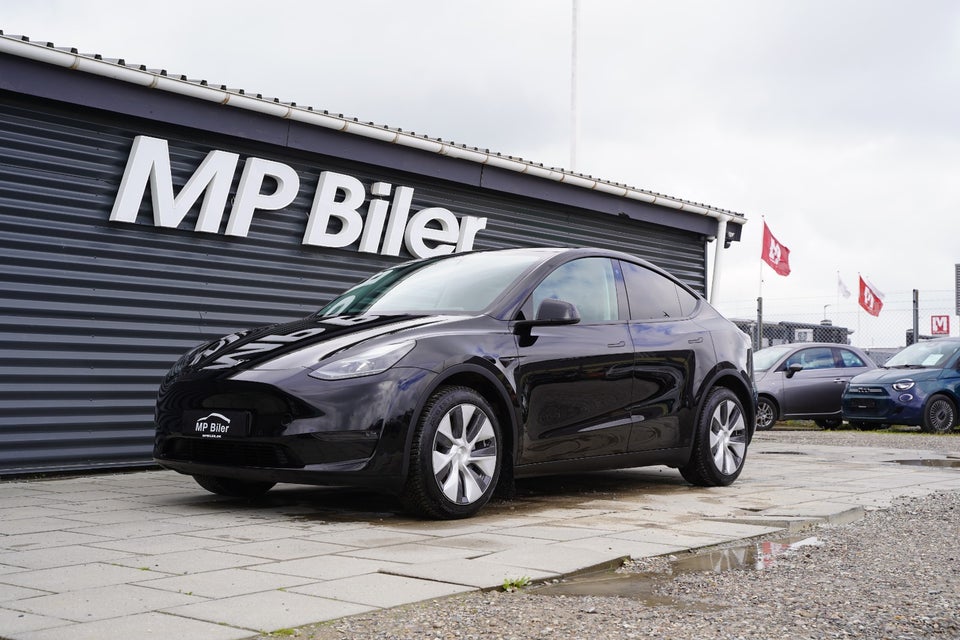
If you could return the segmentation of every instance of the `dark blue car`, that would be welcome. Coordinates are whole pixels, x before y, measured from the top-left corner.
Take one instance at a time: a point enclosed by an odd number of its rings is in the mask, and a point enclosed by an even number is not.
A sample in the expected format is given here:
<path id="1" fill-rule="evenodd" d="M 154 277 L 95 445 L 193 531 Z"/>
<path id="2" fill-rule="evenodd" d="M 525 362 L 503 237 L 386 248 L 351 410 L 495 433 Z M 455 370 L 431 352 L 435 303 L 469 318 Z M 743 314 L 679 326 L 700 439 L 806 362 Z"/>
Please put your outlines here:
<path id="1" fill-rule="evenodd" d="M 891 424 L 918 426 L 925 432 L 938 433 L 948 432 L 958 425 L 958 403 L 960 399 L 960 338 L 943 338 L 914 344 L 905 348 L 879 368 L 854 377 L 845 390 L 842 400 L 842 416 L 856 427 L 867 428 Z"/>

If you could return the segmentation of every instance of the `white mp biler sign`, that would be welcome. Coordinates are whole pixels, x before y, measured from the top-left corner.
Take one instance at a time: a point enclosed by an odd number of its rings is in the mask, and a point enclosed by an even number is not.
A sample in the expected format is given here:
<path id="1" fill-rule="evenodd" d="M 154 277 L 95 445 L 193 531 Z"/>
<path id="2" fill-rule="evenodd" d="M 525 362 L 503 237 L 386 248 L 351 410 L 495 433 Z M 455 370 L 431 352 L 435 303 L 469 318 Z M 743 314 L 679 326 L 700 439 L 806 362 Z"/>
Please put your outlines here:
<path id="1" fill-rule="evenodd" d="M 302 241 L 304 245 L 337 248 L 358 244 L 358 251 L 399 257 L 402 246 L 417 258 L 471 250 L 477 233 L 486 227 L 486 217 L 463 216 L 459 220 L 450 210 L 440 207 L 428 207 L 409 215 L 414 188 L 378 182 L 371 185 L 369 203 L 364 185 L 354 176 L 324 170 L 319 177 Z M 148 183 L 151 191 L 154 226 L 177 228 L 197 201 L 203 196 L 194 231 L 207 233 L 219 233 L 226 210 L 232 183 L 240 158 L 239 154 L 220 150 L 211 150 L 178 194 L 174 194 L 169 148 L 167 140 L 139 135 L 134 141 L 109 220 L 115 222 L 135 223 Z M 225 229 L 225 235 L 246 237 L 255 212 L 280 210 L 290 205 L 300 191 L 300 176 L 291 166 L 278 162 L 249 156 L 245 161 Z M 272 193 L 260 193 L 268 179 L 277 183 Z"/>

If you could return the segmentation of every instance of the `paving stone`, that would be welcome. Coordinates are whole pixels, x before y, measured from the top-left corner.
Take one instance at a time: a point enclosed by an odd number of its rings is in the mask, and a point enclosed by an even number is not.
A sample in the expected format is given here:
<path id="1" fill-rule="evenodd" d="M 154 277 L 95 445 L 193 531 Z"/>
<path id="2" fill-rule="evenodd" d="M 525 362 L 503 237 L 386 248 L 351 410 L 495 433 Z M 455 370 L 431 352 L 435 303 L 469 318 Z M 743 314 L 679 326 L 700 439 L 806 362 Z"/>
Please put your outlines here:
<path id="1" fill-rule="evenodd" d="M 334 555 L 325 556 L 278 562 L 251 568 L 250 572 L 297 576 L 314 580 L 328 580 L 377 572 L 385 568 L 403 567 L 403 564 L 384 561 Z"/>
<path id="2" fill-rule="evenodd" d="M 400 576 L 380 574 L 367 574 L 363 575 L 317 583 L 288 589 L 293 592 L 384 608 L 397 606 L 456 594 L 475 590 L 473 587 Z"/>
<path id="3" fill-rule="evenodd" d="M 61 618 L 42 616 L 0 607 L 0 632 L 7 637 L 14 637 L 23 632 L 27 632 L 54 627 L 62 627 L 71 623 Z"/>
<path id="4" fill-rule="evenodd" d="M 0 536 L 0 551 L 17 551 L 35 549 L 44 549 L 64 546 L 79 545 L 101 542 L 111 542 L 108 538 L 69 531 L 45 531 L 47 532 Z"/>
<path id="5" fill-rule="evenodd" d="M 318 556 L 350 551 L 353 547 L 298 538 L 285 538 L 276 540 L 228 545 L 217 549 L 222 552 L 247 556 L 251 557 L 251 564 L 254 559 L 285 560 Z"/>
<path id="6" fill-rule="evenodd" d="M 412 577 L 484 589 L 489 589 L 501 586 L 505 580 L 513 580 L 525 577 L 538 581 L 561 577 L 559 573 L 539 570 L 476 559 L 464 559 L 432 563 L 409 565 L 399 565 L 388 572 L 393 575 Z"/>
<path id="7" fill-rule="evenodd" d="M 284 591 L 272 591 L 258 594 L 228 598 L 202 603 L 171 608 L 166 612 L 192 618 L 264 632 L 305 625 L 362 613 L 376 609 L 374 607 Z"/>
<path id="8" fill-rule="evenodd" d="M 501 535 L 513 536 L 530 539 L 538 540 L 560 541 L 591 537 L 612 533 L 610 530 L 596 529 L 590 529 L 582 527 L 571 527 L 548 525 L 529 525 L 518 527 L 514 527 L 498 530 Z"/>
<path id="9" fill-rule="evenodd" d="M 744 523 L 737 523 L 720 520 L 696 520 L 672 527 L 685 532 L 701 533 L 711 536 L 723 537 L 731 540 L 756 537 L 777 532 L 780 528 L 772 526 Z"/>
<path id="10" fill-rule="evenodd" d="M 95 620 L 114 618 L 152 611 L 203 600 L 203 598 L 127 584 L 123 584 L 40 596 L 9 602 L 5 606 L 48 617 L 57 617 L 76 622 L 87 622 Z"/>
<path id="11" fill-rule="evenodd" d="M 101 538 L 94 544 L 90 542 L 90 546 L 126 552 L 130 554 L 152 554 L 169 553 L 207 548 L 215 548 L 226 546 L 230 542 L 220 540 L 196 537 L 189 535 L 162 535 L 130 539 L 120 539 L 116 540 Z"/>
<path id="12" fill-rule="evenodd" d="M 42 569 L 60 567 L 98 562 L 110 562 L 129 555 L 125 552 L 81 545 L 66 546 L 24 551 L 8 551 L 0 552 L 0 563 L 18 566 L 20 571 L 27 569 Z"/>
<path id="13" fill-rule="evenodd" d="M 482 550 L 455 547 L 424 543 L 410 543 L 406 544 L 354 550 L 349 553 L 350 557 L 405 563 L 415 563 L 439 561 L 456 558 L 467 558 L 480 556 L 488 553 Z"/>
<path id="14" fill-rule="evenodd" d="M 617 557 L 645 558 L 659 556 L 686 550 L 687 547 L 680 545 L 671 545 L 620 539 L 608 537 L 597 537 L 580 539 L 557 543 L 556 546 L 569 549 L 573 553 L 579 553 L 583 550 L 604 552 Z"/>
<path id="15" fill-rule="evenodd" d="M 148 639 L 167 640 L 243 640 L 251 637 L 251 630 L 233 627 L 161 613 L 153 612 L 118 618 L 51 628 L 17 634 L 10 640 L 144 640 Z"/>
<path id="16" fill-rule="evenodd" d="M 141 580 L 137 582 L 140 586 L 217 599 L 262 592 L 306 584 L 313 581 L 308 578 L 277 573 L 266 573 L 243 569 L 225 569 L 216 571 L 179 576 L 158 578 L 146 578 L 143 572 L 140 573 Z"/>
<path id="17" fill-rule="evenodd" d="M 569 547 L 552 544 L 516 548 L 493 553 L 477 560 L 482 561 L 527 568 L 551 573 L 564 574 L 612 562 L 623 556 L 619 553 L 599 550 L 585 550 L 572 554 Z"/>
<path id="18" fill-rule="evenodd" d="M 190 532 L 191 536 L 206 538 L 218 541 L 240 543 L 280 539 L 290 537 L 292 531 L 288 528 L 275 526 L 268 524 L 246 524 L 248 525 L 210 529 L 195 530 Z"/>
<path id="19" fill-rule="evenodd" d="M 361 548 L 389 546 L 415 542 L 428 542 L 432 537 L 421 533 L 416 534 L 406 532 L 402 532 L 379 528 L 365 528 L 359 529 L 311 535 L 306 539 L 321 542 L 325 542 Z"/>
<path id="20" fill-rule="evenodd" d="M 670 546 L 675 546 L 687 548 L 697 548 L 719 544 L 727 539 L 723 536 L 703 534 L 694 535 L 684 533 L 674 529 L 647 527 L 634 530 L 614 533 L 608 537 Z"/>
<path id="21" fill-rule="evenodd" d="M 153 571 L 177 575 L 199 573 L 223 569 L 251 566 L 267 562 L 267 560 L 244 555 L 220 552 L 216 550 L 201 549 L 196 550 L 163 554 L 132 556 L 116 560 L 114 564 L 135 568 L 147 568 Z"/>
<path id="22" fill-rule="evenodd" d="M 4 576 L 3 581 L 9 584 L 53 592 L 75 591 L 109 585 L 136 582 L 144 579 L 144 571 L 102 563 L 89 563 L 80 565 L 25 571 Z"/>
<path id="23" fill-rule="evenodd" d="M 7 605 L 11 602 L 36 596 L 46 595 L 50 592 L 42 590 L 8 584 L 0 584 L 0 603 Z"/>

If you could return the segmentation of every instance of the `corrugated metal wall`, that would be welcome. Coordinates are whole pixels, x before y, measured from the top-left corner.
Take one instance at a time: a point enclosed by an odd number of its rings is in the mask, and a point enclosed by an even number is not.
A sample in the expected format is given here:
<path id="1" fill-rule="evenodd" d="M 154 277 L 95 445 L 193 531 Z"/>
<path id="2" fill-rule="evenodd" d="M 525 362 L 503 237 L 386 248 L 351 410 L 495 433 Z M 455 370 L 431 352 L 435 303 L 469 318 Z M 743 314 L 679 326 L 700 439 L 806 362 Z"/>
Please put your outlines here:
<path id="1" fill-rule="evenodd" d="M 159 128 L 157 124 L 110 119 L 104 114 L 61 110 L 7 100 L 0 104 L 0 458 L 0 475 L 150 464 L 153 434 L 152 411 L 157 384 L 169 365 L 191 346 L 238 329 L 305 316 L 341 289 L 397 259 L 347 251 L 300 246 L 318 172 L 328 169 L 354 175 L 366 185 L 379 180 L 416 188 L 413 209 L 442 205 L 461 215 L 485 215 L 491 220 L 478 236 L 475 249 L 525 245 L 594 245 L 622 249 L 649 259 L 703 290 L 705 285 L 704 249 L 699 236 L 602 215 L 554 209 L 461 187 L 432 184 L 375 167 L 338 165 L 328 158 L 283 157 L 283 150 L 258 147 L 247 141 L 207 137 L 200 132 Z M 176 229 L 155 229 L 147 197 L 136 225 L 108 221 L 133 138 L 140 133 L 169 139 L 175 185 L 182 185 L 212 148 L 281 161 L 295 168 L 301 176 L 301 194 L 284 211 L 256 214 L 248 238 L 193 233 L 196 210 Z"/>

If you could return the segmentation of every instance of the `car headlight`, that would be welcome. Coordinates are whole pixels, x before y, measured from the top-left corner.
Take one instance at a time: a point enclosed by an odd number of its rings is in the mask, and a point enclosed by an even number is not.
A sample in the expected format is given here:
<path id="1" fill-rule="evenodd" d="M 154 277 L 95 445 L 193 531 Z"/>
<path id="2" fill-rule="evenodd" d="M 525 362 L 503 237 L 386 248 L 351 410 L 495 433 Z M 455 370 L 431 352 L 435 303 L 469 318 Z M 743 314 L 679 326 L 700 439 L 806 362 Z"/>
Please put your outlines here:
<path id="1" fill-rule="evenodd" d="M 332 380 L 373 375 L 383 372 L 393 366 L 413 349 L 416 344 L 413 340 L 403 342 L 380 345 L 323 365 L 307 374 L 314 378 Z"/>
<path id="2" fill-rule="evenodd" d="M 905 391 L 910 389 L 915 386 L 915 382 L 910 379 L 903 379 L 897 381 L 892 384 L 893 389 L 900 391 Z"/>

